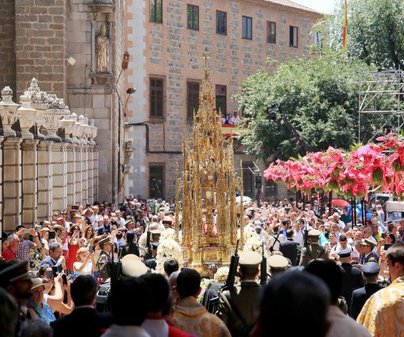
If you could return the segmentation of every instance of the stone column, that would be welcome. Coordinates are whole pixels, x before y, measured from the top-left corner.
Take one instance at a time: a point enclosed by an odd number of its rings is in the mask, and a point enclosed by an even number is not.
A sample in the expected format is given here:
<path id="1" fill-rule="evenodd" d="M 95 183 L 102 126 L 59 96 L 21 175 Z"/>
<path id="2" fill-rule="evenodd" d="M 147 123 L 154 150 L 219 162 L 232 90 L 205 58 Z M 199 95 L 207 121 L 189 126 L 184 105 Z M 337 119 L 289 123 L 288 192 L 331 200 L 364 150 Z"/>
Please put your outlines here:
<path id="1" fill-rule="evenodd" d="M 22 143 L 21 147 L 22 149 L 22 193 L 23 197 L 22 204 L 22 224 L 29 227 L 37 221 L 38 183 L 37 175 L 38 171 L 37 164 L 37 150 L 38 140 L 26 139 Z"/>
<path id="2" fill-rule="evenodd" d="M 87 178 L 88 184 L 88 203 L 93 203 L 94 201 L 94 177 L 93 179 L 94 173 L 93 168 L 94 162 L 93 164 L 94 145 L 88 145 L 87 149 L 88 157 L 87 163 L 88 163 L 87 169 L 88 179 Z"/>
<path id="3" fill-rule="evenodd" d="M 82 201 L 82 180 L 81 163 L 81 159 L 82 145 L 78 144 L 75 147 L 75 153 L 74 151 L 75 156 L 74 160 L 75 170 L 75 203 L 81 203 Z"/>
<path id="4" fill-rule="evenodd" d="M 94 199 L 98 201 L 102 201 L 100 200 L 99 199 L 99 148 L 96 144 L 96 146 L 94 146 L 93 163 L 93 172 L 94 190 Z"/>
<path id="5" fill-rule="evenodd" d="M 53 173 L 52 160 L 52 149 L 53 141 L 40 141 L 37 147 L 38 159 L 38 221 L 47 220 L 50 218 L 53 208 L 53 181 L 52 177 Z"/>
<path id="6" fill-rule="evenodd" d="M 66 143 L 54 143 L 52 148 L 53 178 L 53 210 L 61 211 L 67 209 L 67 162 Z"/>
<path id="7" fill-rule="evenodd" d="M 76 179 L 75 172 L 75 145 L 73 144 L 68 144 L 67 147 L 67 205 L 70 206 L 75 204 L 75 177 Z"/>
<path id="8" fill-rule="evenodd" d="M 22 158 L 20 149 L 22 140 L 21 138 L 8 137 L 2 142 L 3 146 L 3 231 L 13 231 L 17 226 L 21 224 L 22 206 L 22 175 L 21 164 Z"/>
<path id="9" fill-rule="evenodd" d="M 86 145 L 82 145 L 81 157 L 81 161 L 82 181 L 82 204 L 85 206 L 88 202 L 88 151 L 88 146 Z"/>

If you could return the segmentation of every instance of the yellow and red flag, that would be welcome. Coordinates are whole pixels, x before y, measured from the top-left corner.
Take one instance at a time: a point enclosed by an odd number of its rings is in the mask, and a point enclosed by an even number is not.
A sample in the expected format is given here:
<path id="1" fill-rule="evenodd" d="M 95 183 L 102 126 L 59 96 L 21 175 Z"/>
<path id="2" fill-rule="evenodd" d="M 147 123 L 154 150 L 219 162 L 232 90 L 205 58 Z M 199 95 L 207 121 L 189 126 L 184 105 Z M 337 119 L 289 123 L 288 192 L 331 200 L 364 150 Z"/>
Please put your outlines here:
<path id="1" fill-rule="evenodd" d="M 348 17 L 347 10 L 348 12 L 347 5 L 347 0 L 344 0 L 344 8 L 342 32 L 342 48 L 345 50 L 347 46 L 347 35 L 348 21 Z"/>

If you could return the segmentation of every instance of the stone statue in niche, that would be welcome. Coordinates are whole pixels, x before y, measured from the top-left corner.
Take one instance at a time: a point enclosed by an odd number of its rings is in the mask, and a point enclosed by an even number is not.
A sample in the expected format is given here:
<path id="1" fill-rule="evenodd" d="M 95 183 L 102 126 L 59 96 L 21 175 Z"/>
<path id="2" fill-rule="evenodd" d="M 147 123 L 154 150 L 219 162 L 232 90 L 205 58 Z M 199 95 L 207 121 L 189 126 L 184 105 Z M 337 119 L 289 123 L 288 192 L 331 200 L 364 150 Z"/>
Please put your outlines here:
<path id="1" fill-rule="evenodd" d="M 107 28 L 105 23 L 101 23 L 100 29 L 99 33 L 96 38 L 95 48 L 96 50 L 96 69 L 97 73 L 104 73 L 109 72 L 109 39 L 107 36 Z"/>

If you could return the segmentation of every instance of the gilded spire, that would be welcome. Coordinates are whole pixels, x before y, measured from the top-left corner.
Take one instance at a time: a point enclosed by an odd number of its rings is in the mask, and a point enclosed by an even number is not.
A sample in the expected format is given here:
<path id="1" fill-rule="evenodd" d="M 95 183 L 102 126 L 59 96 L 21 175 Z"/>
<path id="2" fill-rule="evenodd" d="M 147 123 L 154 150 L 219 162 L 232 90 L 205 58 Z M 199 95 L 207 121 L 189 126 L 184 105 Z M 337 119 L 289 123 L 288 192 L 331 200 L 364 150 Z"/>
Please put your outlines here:
<path id="1" fill-rule="evenodd" d="M 231 139 L 225 140 L 222 131 L 221 118 L 216 110 L 214 96 L 212 92 L 212 85 L 209 79 L 208 58 L 205 53 L 204 58 L 204 78 L 200 86 L 199 107 L 194 116 L 194 123 L 191 137 L 184 140 L 183 151 L 183 170 L 180 177 L 177 181 L 177 196 L 182 202 L 182 219 L 184 258 L 191 263 L 193 268 L 204 269 L 212 262 L 222 265 L 228 264 L 234 246 L 237 238 L 237 213 L 242 212 L 241 205 L 239 210 L 236 201 L 236 191 L 242 192 L 242 186 L 240 178 L 236 176 L 234 169 L 233 145 Z"/>

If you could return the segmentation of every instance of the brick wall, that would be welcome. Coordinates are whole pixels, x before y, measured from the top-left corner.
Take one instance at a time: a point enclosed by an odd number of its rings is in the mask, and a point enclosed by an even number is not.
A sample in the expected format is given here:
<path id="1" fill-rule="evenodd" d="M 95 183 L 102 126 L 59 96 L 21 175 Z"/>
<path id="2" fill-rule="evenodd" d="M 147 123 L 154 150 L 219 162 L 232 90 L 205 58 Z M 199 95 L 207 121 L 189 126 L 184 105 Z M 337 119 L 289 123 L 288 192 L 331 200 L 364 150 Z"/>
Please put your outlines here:
<path id="1" fill-rule="evenodd" d="M 17 98 L 27 87 L 32 77 L 39 78 L 42 90 L 48 92 L 56 94 L 58 97 L 65 98 L 65 66 L 66 68 L 65 55 L 66 21 L 66 0 L 15 0 L 15 21 L 16 43 L 16 67 L 17 89 Z"/>
<path id="2" fill-rule="evenodd" d="M 15 35 L 15 10 L 14 0 L 0 0 L 0 70 L 0 90 L 7 85 L 12 87 L 14 94 L 16 87 L 15 81 L 16 79 L 15 66 L 14 41 Z"/>
<path id="3" fill-rule="evenodd" d="M 141 8 L 130 0 L 128 4 L 128 12 L 127 25 L 135 31 L 128 36 L 128 42 L 140 62 L 136 65 L 138 69 L 145 68 L 145 75 L 136 70 L 129 77 L 129 87 L 135 83 L 143 91 L 137 91 L 136 96 L 144 96 L 134 98 L 128 109 L 143 117 L 143 121 L 149 121 L 149 80 L 152 75 L 165 78 L 165 117 L 163 122 L 151 124 L 149 143 L 151 151 L 171 151 L 171 153 L 157 153 L 144 156 L 145 149 L 142 143 L 137 140 L 145 136 L 143 128 L 134 128 L 129 136 L 140 145 L 139 150 L 140 154 L 132 161 L 134 172 L 130 190 L 131 194 L 141 194 L 148 196 L 148 179 L 147 175 L 149 163 L 165 163 L 165 184 L 166 196 L 173 197 L 175 189 L 175 163 L 181 161 L 181 156 L 174 153 L 181 150 L 183 135 L 190 131 L 191 127 L 186 118 L 187 80 L 200 80 L 203 76 L 203 54 L 207 53 L 209 57 L 209 70 L 213 87 L 218 84 L 227 86 L 227 111 L 231 113 L 238 110 L 237 104 L 231 97 L 238 92 L 242 81 L 266 65 L 267 57 L 282 62 L 289 59 L 308 55 L 309 46 L 312 42 L 310 31 L 312 25 L 321 16 L 317 13 L 299 8 L 289 7 L 262 0 L 233 0 L 229 1 L 203 0 L 184 1 L 180 0 L 163 1 L 163 23 L 154 23 L 149 21 L 149 1 L 144 1 L 145 6 Z M 187 4 L 199 6 L 199 30 L 195 31 L 187 28 Z M 216 10 L 227 12 L 227 35 L 216 34 Z M 242 15 L 252 17 L 252 40 L 242 39 Z M 276 21 L 276 44 L 268 44 L 267 39 L 267 21 Z M 298 48 L 289 47 L 289 26 L 295 26 L 299 28 Z M 143 27 L 139 27 L 139 15 L 143 15 Z M 140 165 L 146 168 L 145 172 L 139 169 Z M 143 85 L 137 82 L 143 77 Z M 129 119 L 138 122 L 135 116 Z M 135 25 L 133 18 L 138 19 Z M 273 71 L 275 66 L 268 70 Z M 142 31 L 144 36 L 139 36 Z"/>

